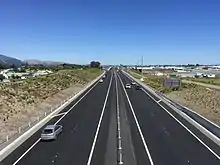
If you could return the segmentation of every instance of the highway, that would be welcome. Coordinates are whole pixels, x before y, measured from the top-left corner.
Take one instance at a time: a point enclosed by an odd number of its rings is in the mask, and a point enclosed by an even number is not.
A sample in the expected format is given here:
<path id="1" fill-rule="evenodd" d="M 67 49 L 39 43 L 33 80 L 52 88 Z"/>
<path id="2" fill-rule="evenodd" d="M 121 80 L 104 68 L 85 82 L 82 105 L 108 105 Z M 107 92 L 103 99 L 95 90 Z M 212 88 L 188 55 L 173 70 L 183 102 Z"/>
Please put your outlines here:
<path id="1" fill-rule="evenodd" d="M 52 119 L 48 124 L 59 124 L 63 125 L 63 131 L 55 141 L 44 142 L 40 141 L 40 137 L 41 129 L 37 132 L 26 141 L 1 162 L 0 165 L 116 165 L 120 164 L 129 165 L 220 165 L 220 148 L 213 142 L 177 114 L 169 107 L 157 98 L 144 89 L 137 90 L 133 87 L 130 89 L 124 89 L 125 83 L 131 83 L 130 79 L 120 71 L 118 73 L 113 67 L 108 73 L 103 83 L 96 83 L 68 106 L 64 110 L 60 112 L 61 115 Z"/>

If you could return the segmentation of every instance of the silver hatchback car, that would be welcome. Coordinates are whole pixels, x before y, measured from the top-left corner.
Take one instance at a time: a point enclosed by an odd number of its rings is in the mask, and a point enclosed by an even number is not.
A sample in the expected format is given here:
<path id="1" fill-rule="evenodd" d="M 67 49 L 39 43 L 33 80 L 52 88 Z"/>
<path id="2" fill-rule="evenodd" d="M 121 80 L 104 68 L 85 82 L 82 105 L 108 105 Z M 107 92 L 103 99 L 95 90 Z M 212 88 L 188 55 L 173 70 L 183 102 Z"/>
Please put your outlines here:
<path id="1" fill-rule="evenodd" d="M 58 135 L 62 132 L 62 126 L 60 125 L 47 125 L 43 130 L 41 134 L 41 140 L 56 140 Z"/>

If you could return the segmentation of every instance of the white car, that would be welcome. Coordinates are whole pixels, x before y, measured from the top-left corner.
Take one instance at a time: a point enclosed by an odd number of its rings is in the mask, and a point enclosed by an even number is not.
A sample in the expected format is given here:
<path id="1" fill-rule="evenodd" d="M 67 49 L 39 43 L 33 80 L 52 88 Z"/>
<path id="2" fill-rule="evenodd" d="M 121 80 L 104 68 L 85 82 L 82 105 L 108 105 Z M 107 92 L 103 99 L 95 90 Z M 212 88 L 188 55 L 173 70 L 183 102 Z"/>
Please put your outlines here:
<path id="1" fill-rule="evenodd" d="M 100 79 L 99 82 L 102 83 L 103 83 L 103 79 Z"/>
<path id="2" fill-rule="evenodd" d="M 134 85 L 137 83 L 135 82 L 133 80 L 131 84 Z"/>
<path id="3" fill-rule="evenodd" d="M 126 84 L 125 88 L 128 89 L 132 88 L 131 87 L 131 85 L 130 84 Z"/>

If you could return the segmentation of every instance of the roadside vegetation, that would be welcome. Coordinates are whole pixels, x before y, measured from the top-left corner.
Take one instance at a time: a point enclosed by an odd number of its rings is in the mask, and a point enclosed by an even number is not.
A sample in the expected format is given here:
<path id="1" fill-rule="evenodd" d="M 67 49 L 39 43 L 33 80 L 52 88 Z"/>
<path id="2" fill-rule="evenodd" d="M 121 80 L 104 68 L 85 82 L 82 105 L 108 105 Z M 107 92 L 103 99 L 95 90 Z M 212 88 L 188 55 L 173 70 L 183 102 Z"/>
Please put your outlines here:
<path id="1" fill-rule="evenodd" d="M 184 78 L 187 80 L 198 82 L 207 84 L 216 85 L 220 86 L 220 78 L 218 77 L 214 78 Z"/>
<path id="2" fill-rule="evenodd" d="M 6 120 L 17 111 L 21 111 L 17 109 L 19 104 L 19 107 L 24 107 L 31 104 L 36 104 L 60 92 L 61 91 L 77 84 L 82 86 L 98 76 L 102 71 L 99 69 L 93 68 L 84 69 L 60 70 L 54 73 L 47 75 L 40 76 L 26 79 L 19 83 L 1 84 L 0 87 L 0 118 L 5 121 Z"/>
<path id="3" fill-rule="evenodd" d="M 194 110 L 212 121 L 220 125 L 220 90 L 212 89 L 201 86 L 195 84 L 181 83 L 181 87 L 177 89 L 173 88 L 166 88 L 164 87 L 162 82 L 165 77 L 152 75 L 150 74 L 144 74 L 144 82 L 148 85 L 156 90 L 161 92 L 165 94 L 168 98 L 181 104 L 182 105 Z M 193 80 L 205 83 L 213 84 L 217 85 L 219 80 L 220 79 L 213 79 L 197 78 Z M 136 78 L 140 79 L 141 78 L 141 74 L 139 71 L 135 70 L 129 70 L 128 72 L 133 76 Z"/>
<path id="4" fill-rule="evenodd" d="M 57 108 L 63 101 L 77 93 L 85 87 L 84 86 L 97 77 L 103 72 L 100 66 L 100 62 L 91 62 L 91 64 L 86 66 L 77 65 L 71 64 L 65 64 L 54 66 L 24 66 L 21 68 L 14 68 L 15 73 L 23 72 L 27 72 L 31 70 L 40 71 L 47 70 L 52 71 L 46 75 L 30 76 L 25 79 L 21 79 L 21 77 L 12 77 L 10 83 L 1 82 L 0 87 L 0 144 L 5 141 L 6 135 L 10 137 L 14 135 L 18 132 L 18 127 L 26 128 L 28 123 L 33 123 L 41 119 L 45 116 L 45 112 L 49 113 L 53 109 Z"/>
<path id="5" fill-rule="evenodd" d="M 189 89 L 194 88 L 198 85 L 193 84 L 181 83 L 181 86 L 178 88 L 167 88 L 163 86 L 163 80 L 167 77 L 161 76 L 159 76 L 153 75 L 149 73 L 147 74 L 143 74 L 144 80 L 145 83 L 154 89 L 163 93 L 169 93 L 173 91 L 180 91 L 185 88 Z M 130 74 L 136 78 L 140 79 L 141 78 L 141 74 L 140 72 L 136 70 L 131 70 L 133 71 L 128 71 Z"/>

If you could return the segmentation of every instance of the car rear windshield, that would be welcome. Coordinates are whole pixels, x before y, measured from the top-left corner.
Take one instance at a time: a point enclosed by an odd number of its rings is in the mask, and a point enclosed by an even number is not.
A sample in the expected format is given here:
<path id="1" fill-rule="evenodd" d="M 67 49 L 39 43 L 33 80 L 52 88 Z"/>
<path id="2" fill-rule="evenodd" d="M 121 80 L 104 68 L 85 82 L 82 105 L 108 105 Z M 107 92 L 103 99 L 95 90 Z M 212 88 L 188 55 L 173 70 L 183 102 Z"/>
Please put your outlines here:
<path id="1" fill-rule="evenodd" d="M 53 133 L 53 130 L 51 129 L 44 129 L 43 132 L 45 134 L 49 134 Z"/>

